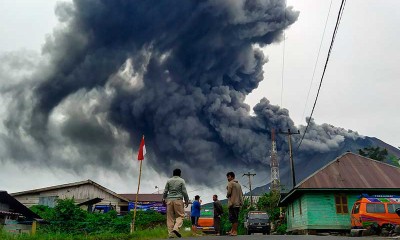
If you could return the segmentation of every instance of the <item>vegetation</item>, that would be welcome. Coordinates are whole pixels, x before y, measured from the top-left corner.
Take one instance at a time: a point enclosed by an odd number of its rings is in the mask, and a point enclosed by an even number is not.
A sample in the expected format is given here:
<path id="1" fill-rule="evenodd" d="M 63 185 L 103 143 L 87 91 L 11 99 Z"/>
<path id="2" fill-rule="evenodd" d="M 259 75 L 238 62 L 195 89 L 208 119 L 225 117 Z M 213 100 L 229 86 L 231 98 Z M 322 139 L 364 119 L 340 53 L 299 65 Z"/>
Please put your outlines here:
<path id="1" fill-rule="evenodd" d="M 381 149 L 381 148 L 377 146 L 378 147 L 366 147 L 362 149 L 359 149 L 359 154 L 365 157 L 366 157 L 379 161 L 383 161 L 387 159 L 388 153 L 387 149 Z"/>
<path id="2" fill-rule="evenodd" d="M 276 231 L 279 235 L 283 235 L 286 234 L 287 226 L 287 224 L 286 223 L 282 223 L 284 224 L 280 224 L 277 228 Z"/>
<path id="3" fill-rule="evenodd" d="M 140 230 L 136 231 L 132 234 L 114 233 L 106 233 L 91 235 L 85 235 L 83 234 L 79 235 L 75 235 L 63 233 L 39 233 L 33 236 L 27 234 L 23 234 L 19 235 L 6 233 L 0 230 L 0 239 L 3 240 L 138 240 L 136 239 L 144 240 L 168 238 L 167 229 L 164 225 L 164 227 L 156 227 L 152 229 Z M 191 231 L 186 232 L 181 232 L 184 237 L 191 236 Z"/>
<path id="4" fill-rule="evenodd" d="M 133 213 L 128 214 L 120 217 L 114 210 L 106 213 L 89 213 L 83 210 L 78 206 L 75 205 L 73 199 L 66 199 L 62 200 L 58 200 L 57 204 L 55 208 L 51 208 L 39 205 L 31 207 L 31 210 L 43 218 L 45 222 L 38 225 L 37 234 L 34 236 L 24 234 L 20 235 L 10 234 L 0 230 L 0 239 L 13 240 L 38 239 L 42 240 L 75 239 L 95 240 L 116 239 L 151 239 L 163 237 L 167 237 L 166 216 L 154 211 L 137 211 L 135 226 L 136 231 L 130 235 L 130 225 L 133 217 Z M 190 221 L 184 221 L 184 226 L 190 226 Z M 184 236 L 188 234 L 183 232 Z"/>
<path id="5" fill-rule="evenodd" d="M 278 206 L 279 201 L 280 197 L 280 193 L 276 191 L 272 191 L 269 193 L 267 193 L 258 200 L 257 207 L 259 210 L 263 210 L 267 212 L 270 217 L 270 219 L 274 221 L 279 220 L 280 213 L 280 209 Z"/>
<path id="6" fill-rule="evenodd" d="M 30 209 L 46 220 L 47 224 L 41 224 L 38 229 L 38 233 L 45 233 L 52 234 L 57 233 L 64 234 L 77 235 L 81 234 L 88 235 L 92 235 L 108 233 L 115 233 L 128 234 L 130 231 L 130 226 L 132 218 L 132 213 L 122 216 L 118 216 L 116 211 L 110 211 L 106 213 L 88 213 L 75 205 L 73 199 L 66 199 L 62 200 L 58 200 L 56 207 L 54 209 L 43 206 L 34 206 Z M 151 229 L 165 225 L 166 217 L 163 215 L 153 211 L 137 211 L 135 227 L 137 230 L 144 229 Z"/>
<path id="7" fill-rule="evenodd" d="M 73 199 L 66 199 L 58 201 L 55 208 L 51 208 L 38 205 L 30 208 L 47 222 L 38 225 L 37 234 L 33 236 L 25 234 L 20 235 L 10 234 L 0 230 L 0 239 L 9 240 L 102 240 L 114 240 L 119 239 L 123 240 L 140 239 L 152 239 L 167 238 L 166 216 L 153 211 L 138 211 L 136 217 L 135 232 L 130 235 L 130 226 L 133 213 L 128 214 L 120 217 L 114 210 L 106 213 L 89 213 L 81 209 L 75 205 Z M 279 200 L 279 197 L 270 193 L 263 196 L 257 206 L 259 209 L 266 210 L 273 219 L 279 218 L 279 209 L 274 202 Z M 255 210 L 255 208 L 250 206 L 249 202 L 247 199 L 239 214 L 239 223 L 238 234 L 245 234 L 245 230 L 243 224 L 248 211 Z M 228 209 L 226 205 L 224 207 L 224 213 L 221 218 L 221 229 L 223 234 L 231 229 L 231 225 L 228 216 Z M 190 228 L 191 222 L 185 219 L 183 228 Z M 281 225 L 278 232 L 283 234 L 286 230 L 285 225 Z M 191 236 L 191 231 L 182 231 L 182 236 Z"/>
<path id="8" fill-rule="evenodd" d="M 388 161 L 395 166 L 400 167 L 400 158 L 397 157 L 391 154 L 390 154 L 388 158 Z"/>
<path id="9" fill-rule="evenodd" d="M 257 204 L 257 208 L 260 210 L 266 211 L 270 217 L 271 222 L 273 222 L 276 228 L 277 229 L 275 229 L 277 233 L 282 235 L 286 233 L 287 226 L 285 222 L 282 222 L 281 215 L 281 211 L 285 212 L 285 208 L 281 209 L 278 205 L 280 198 L 280 193 L 276 191 L 272 191 L 269 193 L 267 193 L 262 196 L 259 200 Z"/>

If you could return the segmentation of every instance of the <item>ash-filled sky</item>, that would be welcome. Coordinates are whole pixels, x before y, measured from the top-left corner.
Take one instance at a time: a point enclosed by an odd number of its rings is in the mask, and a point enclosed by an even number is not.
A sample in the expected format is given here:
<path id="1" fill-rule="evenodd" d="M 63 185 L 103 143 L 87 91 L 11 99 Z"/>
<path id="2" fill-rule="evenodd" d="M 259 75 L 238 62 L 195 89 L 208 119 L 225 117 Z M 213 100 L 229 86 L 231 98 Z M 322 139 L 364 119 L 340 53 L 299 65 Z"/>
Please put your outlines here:
<path id="1" fill-rule="evenodd" d="M 163 189 L 166 179 L 175 167 L 180 167 L 188 184 L 190 198 L 199 193 L 207 202 L 213 193 L 224 195 L 226 171 L 234 170 L 245 186 L 247 181 L 240 175 L 248 171 L 257 172 L 252 187 L 263 185 L 269 181 L 270 128 L 303 130 L 306 117 L 310 114 L 341 1 L 333 0 L 313 81 L 312 76 L 331 1 L 287 1 L 287 8 L 284 1 L 106 1 L 57 2 L 53 1 L 15 1 L 1 0 L 0 5 L 3 13 L 0 17 L 0 102 L 0 149 L 1 173 L 0 188 L 12 192 L 90 179 L 118 193 L 136 192 L 138 165 L 135 157 L 141 135 L 145 134 L 147 153 L 145 161 L 141 192 L 150 193 Z M 396 124 L 400 119 L 398 108 L 399 71 L 396 65 L 400 56 L 397 27 L 400 17 L 396 12 L 400 4 L 396 1 L 348 1 L 346 5 L 314 115 L 314 122 L 300 150 L 307 154 L 330 151 L 347 138 L 355 139 L 364 136 L 376 137 L 396 147 L 400 146 Z M 278 150 L 282 153 L 287 151 L 287 143 L 283 136 L 277 136 Z M 287 167 L 288 160 L 282 157 L 280 166 Z"/>

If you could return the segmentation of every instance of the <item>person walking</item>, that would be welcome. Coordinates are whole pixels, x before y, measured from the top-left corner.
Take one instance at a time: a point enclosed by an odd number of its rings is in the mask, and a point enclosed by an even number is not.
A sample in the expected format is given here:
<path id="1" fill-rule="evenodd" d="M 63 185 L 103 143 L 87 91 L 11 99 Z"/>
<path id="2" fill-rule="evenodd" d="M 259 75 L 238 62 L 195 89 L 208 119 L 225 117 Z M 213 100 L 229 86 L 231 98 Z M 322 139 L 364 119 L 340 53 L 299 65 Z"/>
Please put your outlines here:
<path id="1" fill-rule="evenodd" d="M 192 204 L 191 210 L 191 214 L 192 230 L 192 234 L 194 235 L 198 234 L 196 233 L 198 224 L 198 220 L 200 216 L 201 205 L 200 200 L 200 196 L 196 194 L 195 199 Z"/>
<path id="2" fill-rule="evenodd" d="M 218 199 L 218 197 L 217 195 L 213 195 L 213 202 L 214 218 L 213 216 L 214 224 L 214 229 L 216 233 L 217 236 L 219 236 L 221 231 L 220 225 L 221 223 L 221 217 L 223 213 L 223 208 L 221 203 Z"/>
<path id="3" fill-rule="evenodd" d="M 163 202 L 165 202 L 167 206 L 167 222 L 168 234 L 169 238 L 177 237 L 181 237 L 179 231 L 183 224 L 183 220 L 185 215 L 184 208 L 188 206 L 189 198 L 187 193 L 185 180 L 181 178 L 181 170 L 176 168 L 173 172 L 173 177 L 168 180 L 165 186 L 163 194 Z"/>
<path id="4" fill-rule="evenodd" d="M 241 186 L 235 178 L 235 174 L 232 172 L 228 172 L 226 176 L 228 181 L 227 190 L 228 207 L 229 213 L 229 219 L 232 225 L 232 229 L 227 233 L 232 236 L 237 236 L 238 223 L 239 223 L 238 219 L 239 217 L 240 207 L 242 207 L 243 203 L 243 193 L 241 187 Z"/>

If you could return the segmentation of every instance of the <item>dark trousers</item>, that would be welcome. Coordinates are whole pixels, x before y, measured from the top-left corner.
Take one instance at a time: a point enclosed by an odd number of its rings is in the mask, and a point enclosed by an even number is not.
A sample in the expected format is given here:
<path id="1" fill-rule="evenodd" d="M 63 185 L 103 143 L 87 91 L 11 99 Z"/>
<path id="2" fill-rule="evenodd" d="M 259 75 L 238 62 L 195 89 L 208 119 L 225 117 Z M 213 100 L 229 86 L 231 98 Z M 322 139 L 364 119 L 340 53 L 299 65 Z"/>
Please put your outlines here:
<path id="1" fill-rule="evenodd" d="M 219 234 L 221 233 L 221 227 L 220 229 L 221 222 L 221 218 L 219 217 L 214 217 L 214 228 L 216 233 Z"/>

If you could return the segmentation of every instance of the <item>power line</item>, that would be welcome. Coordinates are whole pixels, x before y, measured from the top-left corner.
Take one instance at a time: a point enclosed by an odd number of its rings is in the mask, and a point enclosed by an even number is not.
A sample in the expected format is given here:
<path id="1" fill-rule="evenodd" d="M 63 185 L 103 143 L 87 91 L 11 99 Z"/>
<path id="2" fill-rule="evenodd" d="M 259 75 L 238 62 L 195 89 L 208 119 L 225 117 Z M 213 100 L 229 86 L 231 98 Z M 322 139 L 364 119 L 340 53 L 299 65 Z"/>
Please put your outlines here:
<path id="1" fill-rule="evenodd" d="M 316 70 L 317 65 L 319 58 L 321 49 L 323 42 L 324 37 L 325 35 L 327 24 L 330 14 L 332 4 L 332 0 L 331 0 L 327 16 L 325 23 L 325 24 L 321 40 L 319 48 L 317 55 L 316 61 L 314 67 L 312 76 L 309 89 L 308 92 L 306 100 L 305 105 L 301 119 L 303 119 L 305 114 L 306 108 L 313 82 Z"/>
<path id="2" fill-rule="evenodd" d="M 331 42 L 326 61 L 324 67 L 322 75 L 320 81 L 319 87 L 317 93 L 312 110 L 309 118 L 308 119 L 306 128 L 303 134 L 298 146 L 296 150 L 298 150 L 300 147 L 306 133 L 308 129 L 314 111 L 320 91 L 322 83 L 326 70 L 327 66 L 330 56 L 332 50 L 333 44 L 335 40 L 338 29 L 343 13 L 345 5 L 346 0 L 342 0 L 342 1 L 337 18 L 336 25 L 333 34 Z"/>

